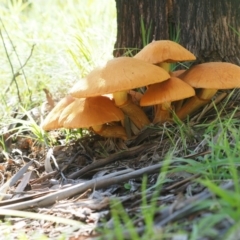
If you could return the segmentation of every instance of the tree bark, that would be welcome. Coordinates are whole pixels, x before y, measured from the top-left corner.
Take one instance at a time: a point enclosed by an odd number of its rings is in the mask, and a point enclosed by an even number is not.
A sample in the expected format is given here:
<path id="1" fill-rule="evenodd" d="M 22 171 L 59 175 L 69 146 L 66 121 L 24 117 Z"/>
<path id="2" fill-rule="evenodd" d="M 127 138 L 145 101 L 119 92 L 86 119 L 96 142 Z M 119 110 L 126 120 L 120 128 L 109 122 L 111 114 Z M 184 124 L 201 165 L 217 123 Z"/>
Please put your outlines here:
<path id="1" fill-rule="evenodd" d="M 137 52 L 143 47 L 143 43 L 141 27 L 141 18 L 143 22 L 145 30 L 149 32 L 149 38 L 150 42 L 157 39 L 169 39 L 168 30 L 168 25 L 167 4 L 168 0 L 116 0 L 117 18 L 117 40 L 115 44 L 115 49 L 114 54 L 116 57 L 125 54 L 130 49 L 133 55 Z"/>
<path id="2" fill-rule="evenodd" d="M 149 30 L 149 41 L 164 39 L 172 39 L 177 31 L 180 31 L 179 43 L 197 56 L 197 63 L 216 61 L 221 61 L 234 63 L 240 65 L 240 37 L 235 31 L 240 32 L 240 5 L 239 0 L 203 0 L 199 1 L 193 0 L 115 0 L 117 12 L 117 38 L 115 46 L 114 56 L 120 56 L 126 53 L 128 49 L 135 49 L 133 55 L 143 47 L 143 43 L 141 27 L 141 18 L 144 24 L 145 29 Z"/>

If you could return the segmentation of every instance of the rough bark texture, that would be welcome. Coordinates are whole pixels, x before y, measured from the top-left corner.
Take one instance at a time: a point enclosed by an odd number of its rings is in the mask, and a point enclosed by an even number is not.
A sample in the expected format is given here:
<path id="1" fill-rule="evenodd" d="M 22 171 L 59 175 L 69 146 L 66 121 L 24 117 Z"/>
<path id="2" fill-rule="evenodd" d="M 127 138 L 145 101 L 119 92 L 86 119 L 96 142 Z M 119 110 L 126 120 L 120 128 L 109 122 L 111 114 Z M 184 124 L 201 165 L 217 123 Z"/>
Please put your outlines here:
<path id="1" fill-rule="evenodd" d="M 114 55 L 119 56 L 125 53 L 127 48 L 136 48 L 141 49 L 143 45 L 140 22 L 141 17 L 147 30 L 151 27 L 150 41 L 162 39 L 170 39 L 171 35 L 169 33 L 171 28 L 180 29 L 180 39 L 179 43 L 195 54 L 198 59 L 196 63 L 215 61 L 222 61 L 231 62 L 240 65 L 240 37 L 234 32 L 233 28 L 240 33 L 240 4 L 239 0 L 203 0 L 199 1 L 193 0 L 116 0 L 118 30 Z"/>
<path id="2" fill-rule="evenodd" d="M 167 0 L 116 0 L 117 18 L 117 42 L 116 40 L 114 55 L 117 56 L 123 55 L 128 49 L 140 49 L 143 47 L 143 43 L 141 27 L 141 18 L 144 24 L 145 29 L 150 31 L 149 38 L 150 42 L 155 39 L 169 39 L 168 31 Z M 132 51 L 133 55 L 136 51 Z"/>

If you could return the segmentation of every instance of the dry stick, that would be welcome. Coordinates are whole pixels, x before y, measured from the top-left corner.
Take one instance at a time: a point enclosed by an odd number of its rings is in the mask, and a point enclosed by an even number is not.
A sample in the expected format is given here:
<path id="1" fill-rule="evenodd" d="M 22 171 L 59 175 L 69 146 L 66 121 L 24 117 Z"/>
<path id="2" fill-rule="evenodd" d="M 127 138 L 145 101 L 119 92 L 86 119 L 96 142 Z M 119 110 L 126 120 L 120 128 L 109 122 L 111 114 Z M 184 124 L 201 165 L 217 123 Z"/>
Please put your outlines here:
<path id="1" fill-rule="evenodd" d="M 164 191 L 168 191 L 172 190 L 177 187 L 180 186 L 181 186 L 191 181 L 192 180 L 197 178 L 201 176 L 201 174 L 196 174 L 192 176 L 181 181 L 175 183 L 165 188 L 164 187 Z"/>
<path id="2" fill-rule="evenodd" d="M 159 212 L 159 216 L 156 220 L 158 223 L 154 225 L 159 228 L 165 225 L 171 221 L 179 219 L 195 212 L 198 211 L 198 204 L 202 202 L 202 201 L 214 196 L 216 194 L 214 194 L 208 190 L 203 192 L 202 192 L 189 199 L 185 200 L 185 202 L 181 203 L 182 208 L 178 209 L 177 211 L 173 213 L 173 207 L 175 203 Z M 233 189 L 234 185 L 233 181 L 228 183 L 224 184 L 221 188 L 227 190 Z"/>
<path id="3" fill-rule="evenodd" d="M 91 180 L 83 184 L 84 183 L 77 184 L 68 188 L 59 191 L 40 198 L 15 204 L 8 205 L 6 206 L 0 207 L 0 215 L 1 213 L 1 209 L 12 209 L 19 210 L 28 208 L 39 207 L 43 207 L 51 205 L 58 201 L 71 197 L 75 196 L 76 194 L 80 194 L 90 189 L 96 189 L 108 187 L 111 185 L 121 183 L 133 178 L 138 178 L 145 174 L 149 174 L 159 172 L 161 167 L 162 167 L 162 163 L 137 170 L 134 170 L 129 173 L 129 170 L 125 170 L 117 172 L 109 175 L 112 177 L 106 176 L 102 177 Z"/>
<path id="4" fill-rule="evenodd" d="M 51 190 L 49 191 L 50 190 L 42 192 L 36 193 L 29 193 L 28 191 L 27 195 L 28 194 L 27 196 L 23 196 L 16 199 L 13 198 L 1 201 L 0 202 L 0 207 L 3 206 L 5 206 L 13 204 L 27 201 L 41 197 L 50 194 L 48 193 L 56 192 L 56 190 Z M 11 196 L 12 198 L 12 195 Z"/>
<path id="5" fill-rule="evenodd" d="M 173 212 L 175 205 L 175 203 L 164 209 L 159 211 L 155 214 L 159 216 L 160 217 L 155 218 L 155 222 L 157 222 L 153 225 L 153 229 L 157 232 L 161 231 L 163 226 L 164 226 L 170 222 L 174 221 L 187 216 L 196 212 L 200 210 L 198 206 L 202 201 L 210 198 L 216 195 L 212 193 L 208 190 L 207 190 L 188 199 L 181 203 L 182 207 Z M 226 190 L 234 189 L 233 188 L 235 183 L 231 182 L 226 184 L 221 187 Z M 137 234 L 143 234 L 145 231 L 146 227 L 142 225 L 142 227 L 136 229 Z M 129 239 L 130 235 L 129 231 L 125 231 L 124 233 L 123 231 L 124 239 Z"/>
<path id="6" fill-rule="evenodd" d="M 149 138 L 149 136 L 153 134 L 157 134 L 158 132 L 162 131 L 162 130 L 152 127 L 154 128 L 146 128 L 142 130 L 143 131 L 139 133 L 135 139 L 134 138 L 130 145 L 131 146 L 137 146 L 141 143 L 147 138 Z"/>
<path id="7" fill-rule="evenodd" d="M 55 175 L 59 174 L 61 171 L 61 173 L 66 170 L 69 166 L 79 155 L 84 156 L 89 160 L 91 160 L 92 162 L 92 160 L 87 154 L 83 153 L 80 152 L 83 150 L 79 150 L 75 155 L 71 157 L 67 164 L 63 166 L 60 170 L 55 170 L 37 179 L 32 181 L 31 184 L 35 184 L 43 181 L 54 176 Z"/>
<path id="8" fill-rule="evenodd" d="M 114 154 L 104 159 L 97 160 L 91 164 L 72 174 L 67 177 L 73 179 L 83 175 L 92 170 L 110 163 L 123 159 L 133 157 L 136 155 L 138 155 L 144 151 L 149 150 L 150 146 L 151 147 L 155 145 L 151 143 L 152 144 L 144 144 L 137 148 L 135 146 L 133 149 L 126 151 Z"/>

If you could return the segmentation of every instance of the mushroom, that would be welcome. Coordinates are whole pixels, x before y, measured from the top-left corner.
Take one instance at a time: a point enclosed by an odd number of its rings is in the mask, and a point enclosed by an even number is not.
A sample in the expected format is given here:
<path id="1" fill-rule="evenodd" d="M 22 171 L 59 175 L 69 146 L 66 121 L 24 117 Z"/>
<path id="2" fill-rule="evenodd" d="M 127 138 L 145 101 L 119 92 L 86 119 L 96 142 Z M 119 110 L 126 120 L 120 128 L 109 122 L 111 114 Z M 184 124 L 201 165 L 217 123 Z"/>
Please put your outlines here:
<path id="1" fill-rule="evenodd" d="M 147 45 L 138 53 L 133 57 L 159 66 L 164 69 L 171 74 L 170 71 L 170 64 L 172 63 L 186 61 L 192 61 L 196 59 L 196 57 L 189 51 L 179 44 L 175 42 L 168 40 L 157 40 L 159 41 L 154 41 Z M 155 109 L 156 113 L 154 114 L 158 115 L 162 110 L 157 108 L 161 106 L 159 104 Z M 177 102 L 177 108 L 181 107 L 181 100 L 178 104 Z"/>
<path id="2" fill-rule="evenodd" d="M 175 112 L 179 110 L 182 106 L 184 99 L 183 99 L 176 101 L 173 103 L 174 109 Z M 170 71 L 170 76 L 173 77 L 178 77 L 187 70 L 185 69 L 183 70 L 178 70 L 171 72 Z"/>
<path id="3" fill-rule="evenodd" d="M 125 130 L 121 125 L 113 124 L 108 124 L 110 123 L 123 120 L 124 118 L 124 113 L 120 109 L 115 106 L 114 102 L 107 97 L 103 96 L 97 96 L 95 97 L 83 98 L 77 99 L 66 107 L 62 112 L 59 118 L 59 124 L 66 128 L 70 129 L 75 128 L 92 128 L 94 132 L 102 136 L 107 137 L 121 138 L 125 140 L 127 139 L 127 136 Z"/>
<path id="4" fill-rule="evenodd" d="M 65 108 L 75 100 L 75 98 L 69 95 L 59 101 L 55 106 L 49 113 L 41 125 L 42 129 L 45 130 L 50 130 L 57 129 L 62 127 L 63 126 L 59 124 L 58 120 L 60 115 Z"/>
<path id="5" fill-rule="evenodd" d="M 132 102 L 137 105 L 139 105 L 139 103 L 143 95 L 142 93 L 135 90 L 129 90 L 128 93 L 131 97 L 132 98 Z"/>
<path id="6" fill-rule="evenodd" d="M 116 105 L 121 108 L 124 113 L 129 116 L 133 123 L 140 129 L 151 123 L 148 118 L 144 112 L 140 107 L 133 103 L 127 92 L 127 91 L 132 89 L 141 87 L 166 80 L 171 76 L 167 72 L 162 69 L 158 67 L 138 59 L 127 57 L 119 57 L 108 61 L 104 67 L 97 68 L 90 72 L 87 76 L 76 83 L 70 91 L 70 94 L 74 97 L 78 98 L 91 97 L 111 93 L 113 93 L 114 100 Z"/>
<path id="7" fill-rule="evenodd" d="M 168 73 L 170 70 L 170 63 L 180 62 L 187 61 L 191 61 L 196 60 L 196 57 L 189 51 L 179 44 L 175 42 L 168 40 L 157 40 L 159 41 L 154 41 L 145 46 L 142 50 L 135 55 L 134 58 L 142 60 L 159 66 L 166 70 Z"/>
<path id="8" fill-rule="evenodd" d="M 157 108 L 153 122 L 153 123 L 157 123 L 158 122 L 162 123 L 170 119 L 171 102 L 190 97 L 191 96 L 195 95 L 195 92 L 193 88 L 188 84 L 187 84 L 180 79 L 175 77 L 171 77 L 166 81 L 160 83 L 154 84 L 150 86 L 142 97 L 140 101 L 140 106 L 158 105 Z"/>
<path id="9" fill-rule="evenodd" d="M 199 64 L 192 67 L 179 76 L 182 80 L 189 84 L 193 87 L 199 89 L 196 94 L 196 96 L 189 98 L 179 111 L 175 112 L 180 119 L 184 119 L 188 115 L 189 115 L 202 106 L 208 103 L 219 89 L 231 89 L 240 87 L 240 67 L 234 64 L 223 62 L 209 62 L 207 63 Z"/>
<path id="10" fill-rule="evenodd" d="M 140 100 L 143 94 L 140 92 L 136 90 L 131 90 L 127 91 L 127 92 L 131 98 L 133 103 L 137 105 L 139 105 Z M 112 100 L 113 98 L 113 94 L 105 94 L 101 96 L 106 96 Z"/>

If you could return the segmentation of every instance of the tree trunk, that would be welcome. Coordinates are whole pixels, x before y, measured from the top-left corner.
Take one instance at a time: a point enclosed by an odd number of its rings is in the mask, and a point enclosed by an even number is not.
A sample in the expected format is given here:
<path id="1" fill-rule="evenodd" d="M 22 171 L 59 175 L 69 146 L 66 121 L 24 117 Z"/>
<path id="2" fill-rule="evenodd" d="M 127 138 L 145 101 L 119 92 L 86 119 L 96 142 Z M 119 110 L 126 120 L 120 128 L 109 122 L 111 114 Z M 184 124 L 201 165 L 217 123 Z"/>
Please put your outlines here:
<path id="1" fill-rule="evenodd" d="M 132 50 L 133 55 L 143 47 L 145 40 L 142 36 L 141 19 L 144 24 L 146 30 L 149 34 L 149 43 L 153 40 L 168 39 L 174 40 L 176 33 L 180 30 L 179 43 L 196 55 L 197 59 L 196 63 L 215 61 L 220 61 L 231 62 L 240 65 L 240 39 L 236 31 L 240 32 L 240 7 L 239 0 L 203 0 L 199 1 L 193 0 L 115 0 L 117 11 L 117 40 L 115 44 L 114 56 L 120 56 L 126 53 L 128 48 Z"/>
<path id="2" fill-rule="evenodd" d="M 167 0 L 116 0 L 117 18 L 117 40 L 115 44 L 114 56 L 120 56 L 124 54 L 130 50 L 133 55 L 140 50 L 144 46 L 143 42 L 141 27 L 141 20 L 143 21 L 144 27 L 149 34 L 149 43 L 153 40 L 160 39 L 169 39 L 168 28 L 168 19 Z"/>

